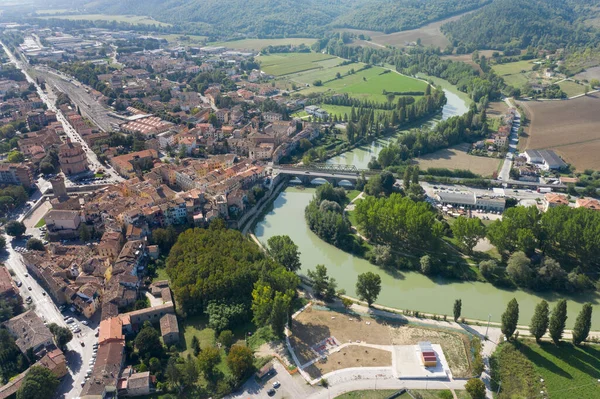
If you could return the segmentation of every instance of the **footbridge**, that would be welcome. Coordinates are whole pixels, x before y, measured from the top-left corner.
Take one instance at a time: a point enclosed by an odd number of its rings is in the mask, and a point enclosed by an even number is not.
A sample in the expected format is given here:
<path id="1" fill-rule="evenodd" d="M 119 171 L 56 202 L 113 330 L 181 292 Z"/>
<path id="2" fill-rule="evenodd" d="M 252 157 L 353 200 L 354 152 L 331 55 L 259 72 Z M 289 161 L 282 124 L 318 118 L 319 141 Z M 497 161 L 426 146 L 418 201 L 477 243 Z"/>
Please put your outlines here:
<path id="1" fill-rule="evenodd" d="M 304 185 L 319 184 L 326 181 L 335 186 L 340 185 L 349 185 L 354 186 L 363 173 L 367 180 L 373 172 L 369 170 L 358 169 L 353 165 L 333 164 L 319 163 L 314 163 L 309 165 L 277 165 L 273 167 L 274 174 L 280 174 L 288 176 L 293 179 L 296 178 Z"/>

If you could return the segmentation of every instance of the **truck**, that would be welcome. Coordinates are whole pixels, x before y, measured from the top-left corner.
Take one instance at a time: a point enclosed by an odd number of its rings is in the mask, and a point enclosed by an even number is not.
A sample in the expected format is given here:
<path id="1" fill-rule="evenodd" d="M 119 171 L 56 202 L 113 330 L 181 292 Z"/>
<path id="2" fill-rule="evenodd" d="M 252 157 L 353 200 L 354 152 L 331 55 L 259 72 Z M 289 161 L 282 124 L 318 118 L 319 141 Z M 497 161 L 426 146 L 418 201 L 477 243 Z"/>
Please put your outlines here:
<path id="1" fill-rule="evenodd" d="M 552 188 L 548 187 L 538 187 L 537 192 L 540 193 L 548 193 L 552 192 Z"/>

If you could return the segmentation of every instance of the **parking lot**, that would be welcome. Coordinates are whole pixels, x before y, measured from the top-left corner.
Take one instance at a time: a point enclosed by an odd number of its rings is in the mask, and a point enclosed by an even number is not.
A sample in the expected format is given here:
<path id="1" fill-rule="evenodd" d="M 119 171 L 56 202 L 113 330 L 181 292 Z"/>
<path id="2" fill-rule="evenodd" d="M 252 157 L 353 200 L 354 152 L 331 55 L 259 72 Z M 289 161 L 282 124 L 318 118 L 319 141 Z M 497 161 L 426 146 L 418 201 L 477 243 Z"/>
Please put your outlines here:
<path id="1" fill-rule="evenodd" d="M 273 362 L 274 373 L 265 377 L 258 383 L 255 378 L 249 379 L 243 386 L 241 390 L 226 397 L 231 399 L 238 398 L 268 399 L 269 398 L 303 398 L 315 393 L 317 389 L 307 384 L 305 380 L 297 373 L 291 376 L 279 361 L 275 360 Z M 273 383 L 279 382 L 279 388 L 274 388 Z M 272 388 L 271 395 L 269 392 Z"/>

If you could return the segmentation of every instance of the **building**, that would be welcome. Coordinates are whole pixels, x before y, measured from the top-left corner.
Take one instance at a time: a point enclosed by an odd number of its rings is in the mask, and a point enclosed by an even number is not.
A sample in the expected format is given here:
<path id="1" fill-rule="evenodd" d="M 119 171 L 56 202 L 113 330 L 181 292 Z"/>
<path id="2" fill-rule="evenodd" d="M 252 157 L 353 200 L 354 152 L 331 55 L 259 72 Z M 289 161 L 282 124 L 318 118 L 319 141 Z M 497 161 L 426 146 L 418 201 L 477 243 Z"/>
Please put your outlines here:
<path id="1" fill-rule="evenodd" d="M 73 143 L 69 138 L 65 143 L 59 146 L 59 152 L 58 154 L 60 167 L 63 172 L 68 175 L 82 173 L 88 170 L 88 162 L 85 151 L 84 151 L 80 143 Z"/>
<path id="2" fill-rule="evenodd" d="M 554 151 L 550 150 L 526 150 L 524 155 L 528 163 L 537 164 L 541 169 L 546 170 L 559 170 L 567 167 L 567 165 Z"/>
<path id="3" fill-rule="evenodd" d="M 28 165 L 21 163 L 22 164 L 0 163 L 0 184 L 4 184 L 21 185 L 28 189 L 32 187 L 33 183 L 33 175 L 31 169 Z"/>
<path id="4" fill-rule="evenodd" d="M 559 206 L 568 206 L 569 202 L 568 198 L 564 195 L 553 193 L 547 193 L 545 194 L 544 203 L 544 211 L 546 211 L 551 208 L 553 208 Z"/>
<path id="5" fill-rule="evenodd" d="M 163 340 L 164 344 L 168 346 L 175 344 L 179 342 L 179 330 L 178 325 L 177 318 L 175 314 L 170 313 L 163 316 L 160 320 L 160 325 L 161 333 Z"/>
<path id="6" fill-rule="evenodd" d="M 154 377 L 149 374 L 151 373 L 147 371 L 143 372 L 134 373 L 127 377 L 123 377 L 119 382 L 119 393 L 120 395 L 132 397 L 137 396 L 149 395 L 153 390 L 153 385 Z"/>
<path id="7" fill-rule="evenodd" d="M 110 161 L 114 169 L 122 176 L 126 178 L 134 177 L 136 168 L 143 169 L 151 167 L 154 159 L 158 158 L 158 154 L 156 150 L 145 150 L 124 155 L 113 157 Z"/>
<path id="8" fill-rule="evenodd" d="M 484 196 L 477 197 L 474 192 L 437 192 L 436 197 L 443 205 L 450 206 L 461 209 L 477 209 L 487 211 L 498 211 L 502 212 L 505 208 L 506 200 L 503 198 Z"/>
<path id="9" fill-rule="evenodd" d="M 4 326 L 15 339 L 16 344 L 24 355 L 31 349 L 35 356 L 49 348 L 54 348 L 53 335 L 43 322 L 32 309 L 5 321 Z"/>
<path id="10" fill-rule="evenodd" d="M 81 393 L 81 399 L 97 399 L 114 398 L 118 397 L 118 383 L 124 359 L 125 340 L 121 340 L 116 342 L 109 342 L 98 347 L 96 362 L 91 373 L 90 377 L 85 384 Z"/>
<path id="11" fill-rule="evenodd" d="M 123 326 L 122 320 L 118 317 L 113 317 L 108 319 L 100 321 L 99 331 L 98 344 L 101 345 L 111 342 L 119 342 L 125 339 L 124 335 L 122 330 Z"/>
<path id="12" fill-rule="evenodd" d="M 283 118 L 281 114 L 280 113 L 270 112 L 264 112 L 262 115 L 264 120 L 268 122 L 280 121 Z"/>
<path id="13" fill-rule="evenodd" d="M 21 300 L 21 296 L 19 294 L 19 290 L 6 267 L 0 266 L 0 298 L 7 300 L 8 299 L 15 299 L 19 301 Z"/>
<path id="14" fill-rule="evenodd" d="M 309 106 L 306 106 L 304 109 L 307 114 L 314 116 L 321 119 L 328 119 L 329 117 L 328 112 L 325 110 L 313 105 Z"/>
<path id="15" fill-rule="evenodd" d="M 50 231 L 68 230 L 75 231 L 78 229 L 81 223 L 81 216 L 79 211 L 69 210 L 51 210 L 45 215 L 44 219 L 49 230 Z"/>
<path id="16" fill-rule="evenodd" d="M 57 378 L 61 378 L 68 374 L 66 362 L 66 358 L 64 354 L 61 350 L 57 348 L 49 352 L 40 359 L 36 364 L 45 367 L 51 371 Z"/>
<path id="17" fill-rule="evenodd" d="M 600 211 L 600 201 L 590 198 L 578 198 L 575 203 L 575 207 L 577 208 L 582 207 L 593 210 Z"/>

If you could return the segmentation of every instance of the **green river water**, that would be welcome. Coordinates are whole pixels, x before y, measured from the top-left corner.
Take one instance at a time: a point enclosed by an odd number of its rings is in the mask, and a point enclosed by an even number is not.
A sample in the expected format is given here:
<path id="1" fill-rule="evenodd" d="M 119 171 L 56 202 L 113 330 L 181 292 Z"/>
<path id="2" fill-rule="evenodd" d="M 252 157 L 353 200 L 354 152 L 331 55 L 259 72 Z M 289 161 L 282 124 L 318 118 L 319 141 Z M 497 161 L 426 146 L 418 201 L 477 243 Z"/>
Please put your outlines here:
<path id="1" fill-rule="evenodd" d="M 565 296 L 561 294 L 546 293 L 540 294 L 517 290 L 504 290 L 487 283 L 449 281 L 442 278 L 429 278 L 417 272 L 397 272 L 393 274 L 326 243 L 309 230 L 304 219 L 304 210 L 314 194 L 314 188 L 302 188 L 289 187 L 275 199 L 271 210 L 256 226 L 254 232 L 258 239 L 264 243 L 273 235 L 288 235 L 298 246 L 301 253 L 302 274 L 320 264 L 324 264 L 327 268 L 330 276 L 336 279 L 339 289 L 345 289 L 348 295 L 355 296 L 355 287 L 357 275 L 369 271 L 377 273 L 382 277 L 382 290 L 376 303 L 396 308 L 451 315 L 454 300 L 460 298 L 463 305 L 463 317 L 485 320 L 491 315 L 492 321 L 499 321 L 508 301 L 515 297 L 520 304 L 520 324 L 529 324 L 535 305 L 543 298 L 551 303 Z M 330 160 L 330 162 L 354 164 L 359 168 L 365 168 L 371 157 L 376 156 L 379 151 L 392 137 L 378 140 L 370 145 L 355 149 Z M 442 84 L 446 92 L 448 102 L 441 115 L 443 119 L 466 112 L 468 108 L 464 95 L 455 91 L 447 82 L 435 81 Z M 597 305 L 600 301 L 600 295 L 596 293 L 569 297 L 567 326 L 571 328 L 583 303 L 589 301 Z M 600 330 L 600 308 L 596 307 L 593 319 L 593 330 Z M 424 122 L 428 124 L 434 123 L 439 117 Z"/>

